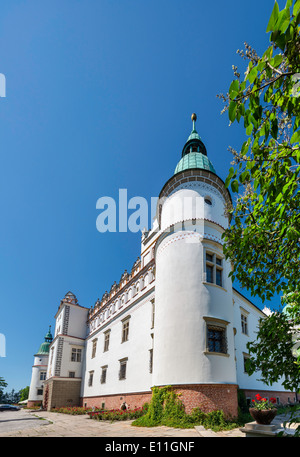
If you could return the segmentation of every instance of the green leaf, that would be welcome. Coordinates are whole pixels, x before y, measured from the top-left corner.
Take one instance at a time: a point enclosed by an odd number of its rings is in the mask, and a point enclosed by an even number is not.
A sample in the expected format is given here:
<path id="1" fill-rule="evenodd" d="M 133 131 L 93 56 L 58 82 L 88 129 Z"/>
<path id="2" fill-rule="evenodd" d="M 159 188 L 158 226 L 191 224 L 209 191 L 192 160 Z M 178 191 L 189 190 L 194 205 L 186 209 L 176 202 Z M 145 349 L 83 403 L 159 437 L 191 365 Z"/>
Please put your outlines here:
<path id="1" fill-rule="evenodd" d="M 255 79 L 256 78 L 258 69 L 257 66 L 254 66 L 249 73 L 247 77 L 247 78 L 251 85 Z"/>
<path id="2" fill-rule="evenodd" d="M 278 54 L 272 59 L 273 61 L 273 67 L 277 68 L 281 63 L 283 58 L 283 55 L 282 54 Z"/>
<path id="3" fill-rule="evenodd" d="M 255 161 L 248 161 L 246 167 L 246 168 L 251 170 L 255 165 Z"/>
<path id="4" fill-rule="evenodd" d="M 274 32 L 272 32 L 271 39 L 275 42 L 276 46 L 277 46 L 283 51 L 285 47 L 286 42 L 286 38 L 284 33 L 280 33 L 282 32 L 277 30 Z"/>
<path id="5" fill-rule="evenodd" d="M 237 193 L 239 188 L 239 184 L 237 180 L 235 180 L 231 182 L 231 188 L 234 193 Z"/>
<path id="6" fill-rule="evenodd" d="M 293 8 L 293 14 L 295 17 L 300 10 L 300 0 L 297 0 L 295 3 L 294 7 Z"/>
<path id="7" fill-rule="evenodd" d="M 236 112 L 237 106 L 236 102 L 232 101 L 230 103 L 228 113 L 229 111 L 229 118 L 231 122 L 234 122 L 236 116 Z"/>
<path id="8" fill-rule="evenodd" d="M 276 29 L 283 33 L 285 32 L 289 24 L 290 20 L 290 15 L 289 8 L 286 8 L 280 12 L 277 20 L 275 25 Z"/>
<path id="9" fill-rule="evenodd" d="M 291 139 L 291 143 L 299 142 L 300 140 L 300 132 L 299 130 L 297 131 L 292 135 Z"/>
<path id="10" fill-rule="evenodd" d="M 270 17 L 269 22 L 267 26 L 266 32 L 268 32 L 274 30 L 275 25 L 278 18 L 279 12 L 279 7 L 277 3 L 277 1 L 276 0 Z"/>
<path id="11" fill-rule="evenodd" d="M 245 171 L 240 175 L 239 179 L 241 183 L 244 183 L 245 181 L 249 181 L 250 176 L 249 171 Z"/>
<path id="12" fill-rule="evenodd" d="M 253 125 L 251 124 L 249 124 L 246 129 L 246 133 L 247 135 L 251 135 L 253 129 Z"/>
<path id="13" fill-rule="evenodd" d="M 231 84 L 229 90 L 229 94 L 232 101 L 238 94 L 239 90 L 239 81 L 237 80 L 233 80 Z"/>
<path id="14" fill-rule="evenodd" d="M 276 118 L 272 123 L 271 128 L 271 134 L 274 139 L 278 138 L 277 137 L 278 131 L 278 123 Z"/>

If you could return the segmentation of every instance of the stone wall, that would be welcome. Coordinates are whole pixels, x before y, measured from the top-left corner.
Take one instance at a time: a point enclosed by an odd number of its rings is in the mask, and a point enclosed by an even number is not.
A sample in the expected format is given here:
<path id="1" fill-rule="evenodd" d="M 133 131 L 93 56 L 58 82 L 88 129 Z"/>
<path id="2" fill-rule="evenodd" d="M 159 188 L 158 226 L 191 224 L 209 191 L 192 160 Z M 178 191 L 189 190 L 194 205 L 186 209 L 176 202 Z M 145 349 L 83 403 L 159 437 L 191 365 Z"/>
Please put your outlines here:
<path id="1" fill-rule="evenodd" d="M 63 380 L 59 379 L 51 378 L 45 382 L 44 406 L 49 412 L 52 408 L 66 406 L 80 406 L 80 395 L 81 379 L 65 379 Z M 46 394 L 47 398 L 45 398 Z"/>

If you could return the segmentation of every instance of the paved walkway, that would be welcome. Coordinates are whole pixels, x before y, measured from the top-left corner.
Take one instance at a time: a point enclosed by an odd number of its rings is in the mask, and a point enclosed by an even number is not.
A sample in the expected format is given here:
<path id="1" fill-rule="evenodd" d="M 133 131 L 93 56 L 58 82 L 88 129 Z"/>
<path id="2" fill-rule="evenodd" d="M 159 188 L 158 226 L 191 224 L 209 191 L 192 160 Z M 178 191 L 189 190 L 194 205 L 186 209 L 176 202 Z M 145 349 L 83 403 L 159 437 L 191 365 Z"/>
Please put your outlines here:
<path id="1" fill-rule="evenodd" d="M 122 421 L 108 422 L 92 420 L 86 415 L 81 415 L 75 416 L 58 413 L 43 411 L 27 411 L 29 416 L 28 422 L 24 420 L 24 428 L 15 430 L 4 430 L 0 423 L 0 437 L 147 437 L 167 437 L 198 438 L 202 436 L 246 436 L 237 429 L 230 432 L 222 432 L 222 434 L 216 434 L 201 427 L 189 429 L 178 429 L 165 426 L 155 427 L 135 427 L 131 425 L 132 421 Z M 30 417 L 35 420 L 29 422 Z M 10 414 L 18 415 L 19 412 Z"/>
<path id="2" fill-rule="evenodd" d="M 7 413 L 1 413 L 0 418 L 0 437 L 144 437 L 148 438 L 155 437 L 191 438 L 208 437 L 245 437 L 245 435 L 239 428 L 228 431 L 218 432 L 216 433 L 201 426 L 197 426 L 191 429 L 181 429 L 164 426 L 156 427 L 135 427 L 131 425 L 132 421 L 118 421 L 112 422 L 91 420 L 88 415 L 81 415 L 75 416 L 58 413 L 43 411 L 33 411 L 23 410 L 23 411 Z M 283 416 L 279 416 L 273 420 L 282 425 L 287 418 Z M 3 415 L 8 413 L 8 417 Z"/>

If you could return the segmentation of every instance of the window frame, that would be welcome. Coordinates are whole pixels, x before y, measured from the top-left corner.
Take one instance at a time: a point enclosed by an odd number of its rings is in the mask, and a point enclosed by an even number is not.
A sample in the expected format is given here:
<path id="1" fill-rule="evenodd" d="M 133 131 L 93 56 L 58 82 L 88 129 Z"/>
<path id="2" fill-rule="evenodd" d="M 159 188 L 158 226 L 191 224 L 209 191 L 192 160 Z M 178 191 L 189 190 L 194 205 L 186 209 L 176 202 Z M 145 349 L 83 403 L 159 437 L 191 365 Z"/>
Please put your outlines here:
<path id="1" fill-rule="evenodd" d="M 121 339 L 121 343 L 124 343 L 128 341 L 129 339 L 129 328 L 130 320 L 131 316 L 127 316 L 126 318 L 122 319 L 122 330 Z"/>
<path id="2" fill-rule="evenodd" d="M 150 300 L 152 308 L 151 309 L 151 329 L 155 328 L 154 327 L 155 319 L 155 299 L 152 299 Z"/>
<path id="3" fill-rule="evenodd" d="M 88 383 L 88 387 L 92 387 L 93 385 L 94 370 L 90 370 L 92 371 L 89 371 Z"/>
<path id="4" fill-rule="evenodd" d="M 245 374 L 248 374 L 246 370 L 246 362 L 249 358 L 250 360 L 250 355 L 248 353 L 244 353 L 243 351 L 243 369 Z"/>
<path id="5" fill-rule="evenodd" d="M 105 352 L 109 351 L 110 339 L 110 334 L 111 330 L 110 329 L 104 332 L 104 343 L 103 352 Z"/>
<path id="6" fill-rule="evenodd" d="M 97 344 L 98 338 L 96 338 L 92 340 L 92 351 L 91 358 L 95 358 L 96 356 L 97 348 Z"/>
<path id="7" fill-rule="evenodd" d="M 229 357 L 228 348 L 227 327 L 229 322 L 224 320 L 210 317 L 204 317 L 205 322 L 206 326 L 206 347 L 204 352 L 205 354 L 225 356 Z M 213 341 L 209 334 L 209 331 L 214 331 L 221 332 L 221 351 L 211 350 L 211 346 L 210 342 Z M 216 349 L 216 346 L 213 348 Z"/>
<path id="8" fill-rule="evenodd" d="M 205 256 L 204 254 L 205 262 L 205 283 L 212 284 L 224 288 L 224 267 L 223 263 L 225 258 L 220 254 L 215 252 L 209 248 L 205 248 Z M 210 274 L 207 273 L 210 272 Z"/>
<path id="9" fill-rule="evenodd" d="M 82 358 L 82 350 L 83 349 L 79 348 L 72 347 L 71 350 L 71 362 L 81 362 Z M 74 360 L 73 358 L 74 355 Z"/>
<path id="10" fill-rule="evenodd" d="M 149 350 L 149 373 L 152 373 L 153 371 L 153 348 Z"/>
<path id="11" fill-rule="evenodd" d="M 101 367 L 101 372 L 100 383 L 102 384 L 106 384 L 107 374 L 108 365 L 106 365 Z"/>
<path id="12" fill-rule="evenodd" d="M 119 360 L 120 365 L 119 370 L 119 380 L 124 380 L 126 379 L 127 371 L 127 366 L 128 358 L 124 358 Z M 124 371 L 123 368 L 123 367 L 125 367 Z"/>
<path id="13" fill-rule="evenodd" d="M 46 378 L 47 372 L 45 371 L 40 371 L 40 373 L 39 380 L 42 381 L 46 380 Z"/>
<path id="14" fill-rule="evenodd" d="M 240 306 L 241 320 L 240 319 L 241 325 L 241 333 L 244 335 L 249 336 L 249 322 L 248 317 L 250 313 L 246 310 Z"/>

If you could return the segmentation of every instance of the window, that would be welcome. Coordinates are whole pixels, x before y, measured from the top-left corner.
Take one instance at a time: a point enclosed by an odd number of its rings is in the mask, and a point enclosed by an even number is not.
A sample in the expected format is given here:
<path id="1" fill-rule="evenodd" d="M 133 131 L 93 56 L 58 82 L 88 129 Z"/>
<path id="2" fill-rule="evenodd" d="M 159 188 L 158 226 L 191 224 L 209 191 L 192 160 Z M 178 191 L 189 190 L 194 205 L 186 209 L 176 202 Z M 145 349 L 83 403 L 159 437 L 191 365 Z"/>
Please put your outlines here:
<path id="1" fill-rule="evenodd" d="M 153 349 L 152 349 L 150 350 L 149 351 L 149 356 L 150 354 L 149 363 L 149 372 L 152 373 L 153 367 Z"/>
<path id="2" fill-rule="evenodd" d="M 204 200 L 207 205 L 211 206 L 212 204 L 212 199 L 211 201 L 210 197 L 205 197 Z"/>
<path id="3" fill-rule="evenodd" d="M 247 354 L 243 354 L 243 364 L 244 372 L 247 373 L 246 367 L 246 363 L 249 358 L 249 355 Z"/>
<path id="4" fill-rule="evenodd" d="M 119 380 L 123 380 L 126 379 L 126 375 L 127 361 L 129 359 L 125 358 L 127 359 L 121 359 L 120 362 L 119 379 Z"/>
<path id="5" fill-rule="evenodd" d="M 129 333 L 129 322 L 130 316 L 125 318 L 122 322 L 122 343 L 128 341 Z"/>
<path id="6" fill-rule="evenodd" d="M 110 330 L 109 330 L 104 333 L 104 352 L 108 351 L 109 349 L 110 334 Z"/>
<path id="7" fill-rule="evenodd" d="M 206 276 L 207 274 L 206 278 L 207 282 L 212 283 L 214 282 L 213 277 L 213 266 L 209 265 L 206 265 Z"/>
<path id="8" fill-rule="evenodd" d="M 248 326 L 247 315 L 243 314 L 241 314 L 241 323 L 242 333 L 246 335 L 248 335 Z"/>
<path id="9" fill-rule="evenodd" d="M 222 258 L 213 253 L 206 252 L 206 282 L 215 284 L 222 287 L 223 285 L 223 264 L 222 266 L 223 261 Z"/>
<path id="10" fill-rule="evenodd" d="M 100 368 L 102 368 L 102 369 L 100 381 L 102 385 L 103 384 L 106 383 L 107 369 L 107 365 Z"/>
<path id="11" fill-rule="evenodd" d="M 222 269 L 223 271 L 222 264 L 222 259 L 216 256 L 216 284 L 222 287 Z"/>
<path id="12" fill-rule="evenodd" d="M 37 395 L 43 395 L 43 389 L 42 388 L 38 388 L 37 391 Z"/>
<path id="13" fill-rule="evenodd" d="M 226 333 L 226 329 L 222 327 L 220 327 L 213 325 L 208 325 L 207 330 L 208 352 L 222 353 L 226 354 L 227 352 Z"/>
<path id="14" fill-rule="evenodd" d="M 75 372 L 74 371 L 70 371 L 69 374 L 69 378 L 75 378 Z"/>
<path id="15" fill-rule="evenodd" d="M 81 362 L 81 351 L 82 351 L 81 349 L 73 348 L 72 347 L 71 357 L 71 361 L 76 362 Z"/>
<path id="16" fill-rule="evenodd" d="M 88 386 L 92 386 L 93 384 L 93 379 L 94 371 L 90 371 L 89 373 Z"/>
<path id="17" fill-rule="evenodd" d="M 42 371 L 44 372 L 40 372 L 40 380 L 43 380 L 41 381 L 46 380 L 46 372 Z"/>
<path id="18" fill-rule="evenodd" d="M 151 326 L 152 330 L 154 328 L 155 314 L 155 303 L 154 299 L 151 300 L 152 306 L 152 322 Z"/>
<path id="19" fill-rule="evenodd" d="M 97 340 L 98 339 L 94 339 L 92 342 L 92 357 L 93 359 L 96 355 L 97 341 Z"/>
<path id="20" fill-rule="evenodd" d="M 224 320 L 210 317 L 203 317 L 206 322 L 206 330 L 207 328 L 206 337 L 206 353 L 224 354 L 227 356 L 230 356 L 227 352 L 227 345 L 226 328 L 229 322 Z"/>

